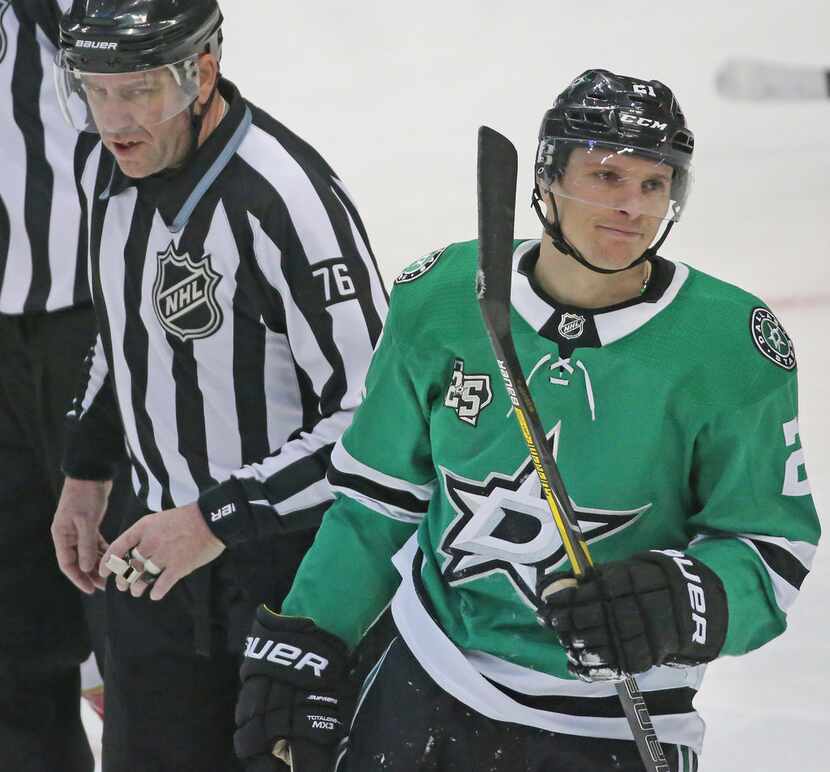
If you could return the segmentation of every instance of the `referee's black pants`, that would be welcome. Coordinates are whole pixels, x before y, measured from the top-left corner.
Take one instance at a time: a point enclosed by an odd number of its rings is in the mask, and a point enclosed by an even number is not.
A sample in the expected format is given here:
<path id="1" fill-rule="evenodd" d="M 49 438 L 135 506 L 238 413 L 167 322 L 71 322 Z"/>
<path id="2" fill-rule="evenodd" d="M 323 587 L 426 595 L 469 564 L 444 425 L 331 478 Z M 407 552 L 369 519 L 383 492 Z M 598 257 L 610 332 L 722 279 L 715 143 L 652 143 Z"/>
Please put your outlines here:
<path id="1" fill-rule="evenodd" d="M 80 382 L 83 359 L 94 340 L 95 320 L 90 306 L 56 312 L 18 316 L 0 315 L 0 770 L 12 772 L 92 772 L 93 759 L 80 718 L 80 688 L 79 665 L 88 655 L 94 639 L 97 652 L 103 652 L 103 595 L 98 593 L 87 601 L 58 569 L 50 528 L 62 485 L 60 467 L 64 419 Z"/>
<path id="2" fill-rule="evenodd" d="M 106 701 L 103 742 L 103 772 L 242 772 L 233 752 L 234 713 L 239 687 L 239 669 L 243 642 L 249 633 L 257 604 L 264 602 L 279 605 L 290 587 L 298 565 L 313 540 L 315 531 L 303 531 L 225 551 L 218 559 L 180 581 L 162 601 L 150 601 L 147 592 L 140 599 L 119 591 L 111 580 L 107 586 L 108 646 L 105 677 Z"/>

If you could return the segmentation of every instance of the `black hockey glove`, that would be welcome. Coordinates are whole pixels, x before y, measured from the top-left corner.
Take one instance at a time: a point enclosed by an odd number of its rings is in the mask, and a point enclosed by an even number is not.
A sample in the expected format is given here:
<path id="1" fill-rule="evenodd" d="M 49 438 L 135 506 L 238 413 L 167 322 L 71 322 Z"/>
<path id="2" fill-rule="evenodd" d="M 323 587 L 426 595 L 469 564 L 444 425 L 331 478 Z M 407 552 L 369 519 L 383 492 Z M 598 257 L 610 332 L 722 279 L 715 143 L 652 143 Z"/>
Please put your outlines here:
<path id="1" fill-rule="evenodd" d="M 617 680 L 627 674 L 639 673 L 658 665 L 695 665 L 711 661 L 717 657 L 724 643 L 728 620 L 727 598 L 720 578 L 704 564 L 681 552 L 666 550 L 640 553 L 626 560 L 612 562 L 596 567 L 590 578 L 578 582 L 560 573 L 549 575 L 540 581 L 538 589 L 544 604 L 540 612 L 540 621 L 556 632 L 568 655 L 570 671 L 586 681 Z"/>
<path id="2" fill-rule="evenodd" d="M 242 684 L 236 711 L 235 752 L 248 772 L 284 772 L 287 765 L 296 772 L 328 772 L 332 768 L 335 748 L 343 734 L 347 717 L 345 707 L 347 650 L 341 640 L 317 627 L 310 619 L 277 615 L 261 604 L 248 639 L 240 672 Z"/>

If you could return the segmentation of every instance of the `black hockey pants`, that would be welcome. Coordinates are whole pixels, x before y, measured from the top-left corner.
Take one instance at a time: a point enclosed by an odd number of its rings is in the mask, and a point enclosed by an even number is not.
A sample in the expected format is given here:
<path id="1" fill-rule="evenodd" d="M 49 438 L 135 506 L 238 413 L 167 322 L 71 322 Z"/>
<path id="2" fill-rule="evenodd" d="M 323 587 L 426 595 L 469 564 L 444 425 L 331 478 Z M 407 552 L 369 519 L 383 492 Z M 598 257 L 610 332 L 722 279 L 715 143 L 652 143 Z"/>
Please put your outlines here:
<path id="1" fill-rule="evenodd" d="M 64 419 L 80 382 L 83 359 L 94 340 L 95 322 L 91 306 L 50 313 L 15 316 L 0 315 L 0 620 L 0 770 L 19 772 L 91 772 L 94 763 L 80 719 L 80 686 L 78 666 L 90 652 L 90 631 L 98 653 L 104 652 L 103 595 L 99 593 L 87 600 L 59 571 L 49 530 L 62 484 L 60 468 Z M 125 485 L 110 500 L 117 506 Z M 84 606 L 92 629 L 88 629 Z"/>
<path id="2" fill-rule="evenodd" d="M 642 772 L 643 767 L 633 742 L 557 734 L 521 725 L 495 721 L 476 712 L 442 690 L 421 667 L 404 643 L 398 638 L 367 681 L 348 742 L 348 751 L 337 768 L 337 772 L 528 772 Z M 672 772 L 697 772 L 697 757 L 691 749 L 663 745 Z"/>

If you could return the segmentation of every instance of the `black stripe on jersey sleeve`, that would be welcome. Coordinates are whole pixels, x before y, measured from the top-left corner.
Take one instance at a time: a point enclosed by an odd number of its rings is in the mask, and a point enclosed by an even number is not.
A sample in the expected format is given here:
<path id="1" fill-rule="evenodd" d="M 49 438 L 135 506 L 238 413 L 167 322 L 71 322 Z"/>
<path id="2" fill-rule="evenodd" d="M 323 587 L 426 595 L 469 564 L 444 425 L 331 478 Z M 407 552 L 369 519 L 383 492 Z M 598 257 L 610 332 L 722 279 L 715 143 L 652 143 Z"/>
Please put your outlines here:
<path id="1" fill-rule="evenodd" d="M 575 716 L 602 718 L 625 718 L 619 698 L 615 696 L 590 698 L 555 695 L 529 695 L 515 691 L 487 677 L 488 682 L 515 701 L 529 708 Z M 694 713 L 694 708 L 692 703 L 697 691 L 688 687 L 642 692 L 651 716 L 675 714 Z"/>
<path id="2" fill-rule="evenodd" d="M 357 475 L 342 472 L 332 464 L 327 472 L 330 485 L 354 491 L 359 494 L 380 503 L 418 515 L 426 514 L 429 507 L 429 501 L 421 500 L 409 492 L 391 488 Z"/>
<path id="3" fill-rule="evenodd" d="M 142 281 L 148 243 L 153 217 L 152 207 L 137 197 L 124 253 L 125 267 L 124 310 L 118 313 L 126 313 L 124 339 L 121 343 L 126 361 L 130 363 L 131 399 L 140 449 L 148 467 L 147 472 L 155 477 L 162 489 L 161 509 L 170 509 L 174 506 L 170 491 L 170 479 L 160 451 L 155 441 L 152 422 L 147 411 L 149 336 L 140 315 Z M 98 263 L 100 258 L 99 247 L 93 253 L 93 271 L 100 277 Z M 96 228 L 100 242 L 100 222 Z M 147 492 L 141 502 L 147 504 Z"/>
<path id="4" fill-rule="evenodd" d="M 809 572 L 807 568 L 793 555 L 785 549 L 774 544 L 761 540 L 749 539 L 755 547 L 768 567 L 795 588 L 800 589 L 804 580 Z"/>
<path id="5" fill-rule="evenodd" d="M 12 74 L 12 94 L 14 119 L 20 130 L 25 147 L 27 176 L 25 189 L 24 218 L 32 256 L 32 279 L 23 308 L 24 313 L 41 311 L 45 308 L 52 282 L 49 260 L 49 224 L 52 213 L 54 173 L 46 158 L 44 129 L 40 113 L 40 96 L 44 76 L 34 23 L 22 19 L 18 29 L 17 52 Z"/>

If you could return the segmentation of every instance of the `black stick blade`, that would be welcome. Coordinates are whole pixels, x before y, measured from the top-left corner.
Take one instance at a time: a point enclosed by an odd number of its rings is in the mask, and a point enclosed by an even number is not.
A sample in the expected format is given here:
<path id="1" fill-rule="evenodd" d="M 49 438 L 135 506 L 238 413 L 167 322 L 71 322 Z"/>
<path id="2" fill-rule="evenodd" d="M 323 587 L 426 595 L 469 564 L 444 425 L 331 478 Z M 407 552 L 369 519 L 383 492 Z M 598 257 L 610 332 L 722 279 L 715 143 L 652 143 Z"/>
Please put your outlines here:
<path id="1" fill-rule="evenodd" d="M 489 127 L 481 126 L 478 135 L 478 181 L 479 271 L 477 277 L 477 293 L 479 301 L 499 332 L 509 331 L 509 320 L 511 272 L 509 265 L 512 260 L 518 159 L 516 149 L 508 139 Z M 504 261 L 508 261 L 508 268 L 504 267 Z"/>

